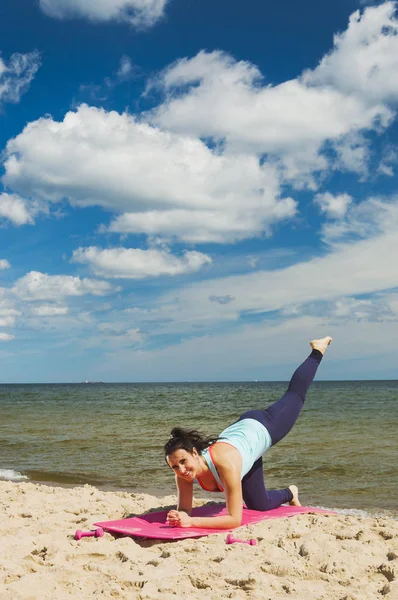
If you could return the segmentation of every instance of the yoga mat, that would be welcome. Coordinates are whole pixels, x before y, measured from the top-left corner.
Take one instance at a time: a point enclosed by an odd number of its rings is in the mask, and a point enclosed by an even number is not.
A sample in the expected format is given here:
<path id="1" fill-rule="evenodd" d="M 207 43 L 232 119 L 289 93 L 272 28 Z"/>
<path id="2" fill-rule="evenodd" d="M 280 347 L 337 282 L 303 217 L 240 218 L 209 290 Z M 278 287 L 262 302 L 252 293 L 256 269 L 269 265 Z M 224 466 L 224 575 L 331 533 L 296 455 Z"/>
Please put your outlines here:
<path id="1" fill-rule="evenodd" d="M 231 531 L 231 529 L 187 528 L 171 527 L 166 523 L 167 511 L 154 512 L 131 518 L 119 520 L 100 522 L 93 524 L 98 527 L 102 527 L 106 532 L 121 534 L 128 536 L 165 540 L 176 540 L 190 538 L 194 538 Z M 242 526 L 257 523 L 265 520 L 283 518 L 307 513 L 334 514 L 330 511 L 309 507 L 282 506 L 278 508 L 264 512 L 251 510 L 244 508 Z M 192 516 L 203 517 L 221 516 L 227 514 L 224 503 L 216 505 L 207 505 L 193 509 Z"/>

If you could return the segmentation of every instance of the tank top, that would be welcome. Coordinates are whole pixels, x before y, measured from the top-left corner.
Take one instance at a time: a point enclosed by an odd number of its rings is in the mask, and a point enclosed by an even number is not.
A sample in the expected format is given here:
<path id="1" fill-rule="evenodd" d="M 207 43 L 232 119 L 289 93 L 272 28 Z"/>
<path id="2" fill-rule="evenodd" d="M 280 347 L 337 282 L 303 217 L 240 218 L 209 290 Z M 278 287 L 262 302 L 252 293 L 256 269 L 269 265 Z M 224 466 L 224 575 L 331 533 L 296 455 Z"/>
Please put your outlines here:
<path id="1" fill-rule="evenodd" d="M 221 432 L 218 441 L 230 444 L 237 449 L 241 456 L 242 460 L 241 479 L 250 471 L 255 461 L 259 458 L 269 449 L 272 444 L 271 436 L 265 426 L 255 419 L 247 418 L 233 424 Z M 223 491 L 222 483 L 212 458 L 212 445 L 204 450 L 201 454 L 205 460 L 219 487 L 220 491 Z M 198 482 L 204 490 L 205 488 L 201 483 L 198 479 Z"/>

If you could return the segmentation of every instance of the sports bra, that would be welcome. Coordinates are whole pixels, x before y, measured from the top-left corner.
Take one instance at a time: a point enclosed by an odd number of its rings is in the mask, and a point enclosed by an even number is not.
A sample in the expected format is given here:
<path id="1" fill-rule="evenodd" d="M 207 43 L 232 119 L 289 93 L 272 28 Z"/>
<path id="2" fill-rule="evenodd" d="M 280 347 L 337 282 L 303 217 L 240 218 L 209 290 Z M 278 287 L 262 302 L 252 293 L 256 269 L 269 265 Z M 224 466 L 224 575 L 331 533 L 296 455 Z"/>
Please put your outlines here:
<path id="1" fill-rule="evenodd" d="M 241 479 L 250 471 L 255 461 L 259 458 L 269 449 L 272 444 L 271 436 L 265 426 L 255 419 L 247 418 L 236 422 L 221 432 L 218 441 L 229 444 L 236 448 L 240 454 L 242 459 Z M 211 445 L 201 453 L 216 481 L 220 491 L 224 491 L 220 477 L 214 464 Z M 201 482 L 197 480 L 199 484 L 204 489 L 208 491 L 212 491 L 203 486 Z"/>

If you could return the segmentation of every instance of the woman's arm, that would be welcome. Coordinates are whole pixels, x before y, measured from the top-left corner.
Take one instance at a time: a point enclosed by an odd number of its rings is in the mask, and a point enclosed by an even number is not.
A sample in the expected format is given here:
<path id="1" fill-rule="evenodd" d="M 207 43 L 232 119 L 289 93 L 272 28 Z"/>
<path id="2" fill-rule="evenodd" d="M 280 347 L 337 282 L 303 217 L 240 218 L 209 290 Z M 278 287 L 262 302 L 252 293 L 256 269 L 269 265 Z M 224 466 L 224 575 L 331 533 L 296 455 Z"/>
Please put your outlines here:
<path id="1" fill-rule="evenodd" d="M 179 523 L 180 518 L 184 517 L 190 518 L 189 516 L 192 510 L 193 494 L 193 484 L 184 480 L 176 476 L 175 477 L 177 489 L 177 510 L 170 510 L 167 516 L 167 521 L 170 526 L 181 526 Z"/>
<path id="2" fill-rule="evenodd" d="M 190 517 L 191 525 L 181 525 L 186 526 L 205 528 L 224 529 L 229 529 L 238 527 L 242 524 L 243 502 L 240 474 L 235 467 L 231 469 L 227 467 L 222 469 L 219 466 L 218 471 L 224 487 L 226 496 L 226 505 L 227 515 L 218 517 Z"/>
<path id="3" fill-rule="evenodd" d="M 213 459 L 221 480 L 223 484 L 226 496 L 226 503 L 227 515 L 218 517 L 192 517 L 183 512 L 173 511 L 169 514 L 173 517 L 173 522 L 168 521 L 175 526 L 186 527 L 193 527 L 223 529 L 229 529 L 237 527 L 241 525 L 242 519 L 243 503 L 241 481 L 241 457 L 237 450 L 229 445 L 225 444 L 217 445 L 213 450 Z"/>
<path id="4" fill-rule="evenodd" d="M 192 510 L 193 496 L 193 483 L 188 482 L 176 476 L 175 477 L 176 481 L 178 501 L 177 504 L 177 511 L 183 511 L 190 515 Z"/>

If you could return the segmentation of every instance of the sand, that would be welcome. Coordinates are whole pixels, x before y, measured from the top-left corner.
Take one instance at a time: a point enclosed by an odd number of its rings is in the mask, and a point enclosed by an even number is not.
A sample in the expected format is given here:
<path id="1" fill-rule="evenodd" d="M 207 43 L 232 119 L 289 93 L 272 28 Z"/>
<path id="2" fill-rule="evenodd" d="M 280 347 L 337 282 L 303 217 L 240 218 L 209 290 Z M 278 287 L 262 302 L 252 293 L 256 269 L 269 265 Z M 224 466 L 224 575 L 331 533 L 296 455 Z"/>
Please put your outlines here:
<path id="1" fill-rule="evenodd" d="M 238 529 L 235 534 L 244 539 L 257 538 L 257 546 L 235 544 L 228 547 L 225 543 L 226 534 L 175 542 L 164 542 L 126 538 L 116 539 L 106 532 L 103 538 L 85 538 L 74 541 L 75 529 L 91 529 L 94 522 L 123 517 L 173 505 L 176 499 L 172 496 L 160 497 L 122 492 L 104 492 L 88 485 L 75 488 L 62 488 L 26 483 L 0 482 L 0 552 L 0 600 L 59 600 L 72 598 L 131 599 L 244 599 L 257 600 L 283 598 L 291 600 L 363 600 L 380 598 L 398 600 L 398 521 L 385 518 L 364 518 L 342 515 L 301 515 L 286 519 L 268 521 Z"/>

